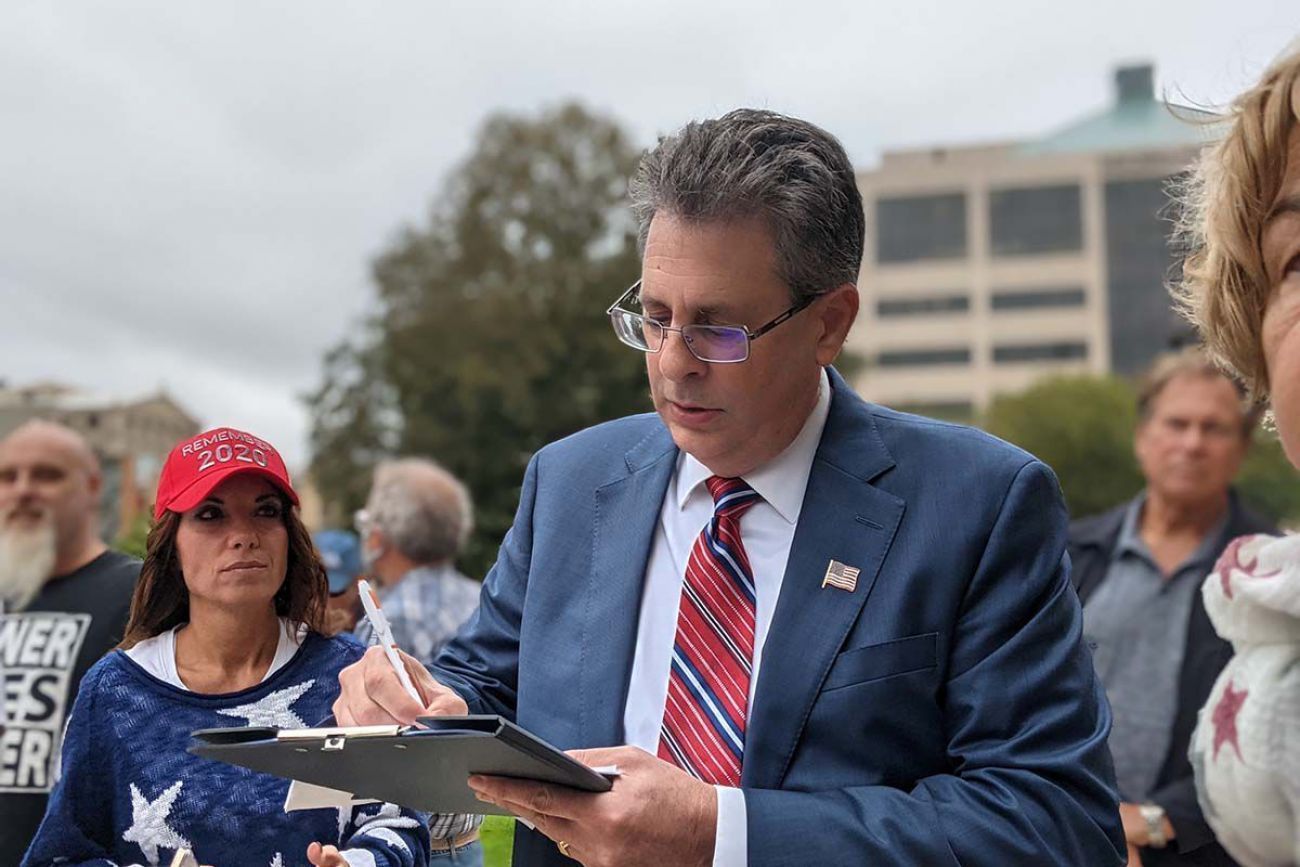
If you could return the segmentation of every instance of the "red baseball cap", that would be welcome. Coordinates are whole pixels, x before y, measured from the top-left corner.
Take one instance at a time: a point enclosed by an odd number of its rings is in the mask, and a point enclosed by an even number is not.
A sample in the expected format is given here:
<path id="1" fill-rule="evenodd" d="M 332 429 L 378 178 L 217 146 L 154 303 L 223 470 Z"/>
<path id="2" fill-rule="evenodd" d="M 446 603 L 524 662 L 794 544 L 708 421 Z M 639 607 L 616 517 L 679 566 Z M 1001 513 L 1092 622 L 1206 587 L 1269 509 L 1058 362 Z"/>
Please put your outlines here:
<path id="1" fill-rule="evenodd" d="M 291 484 L 287 469 L 277 450 L 264 440 L 248 433 L 223 426 L 183 441 L 173 448 L 160 473 L 153 517 L 158 520 L 167 510 L 183 513 L 197 506 L 225 479 L 241 473 L 250 473 L 263 476 L 282 490 L 295 506 L 300 501 Z"/>

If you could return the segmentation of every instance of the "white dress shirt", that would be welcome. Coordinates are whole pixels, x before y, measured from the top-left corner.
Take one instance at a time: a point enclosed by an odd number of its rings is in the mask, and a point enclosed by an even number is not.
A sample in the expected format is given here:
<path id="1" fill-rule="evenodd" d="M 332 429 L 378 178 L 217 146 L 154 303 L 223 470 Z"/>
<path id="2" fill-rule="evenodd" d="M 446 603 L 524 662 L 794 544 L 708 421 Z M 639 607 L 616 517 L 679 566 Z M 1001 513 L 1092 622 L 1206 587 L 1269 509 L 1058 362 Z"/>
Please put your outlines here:
<path id="1" fill-rule="evenodd" d="M 636 644 L 624 717 L 626 743 L 657 754 L 670 674 L 671 660 L 686 566 L 694 541 L 712 517 L 714 504 L 705 482 L 713 473 L 692 456 L 682 452 L 667 490 L 648 562 L 641 603 Z M 742 541 L 752 567 L 756 596 L 754 654 L 748 706 L 751 710 L 762 661 L 762 652 L 775 609 L 812 466 L 829 411 L 831 384 L 822 370 L 817 401 L 799 434 L 778 457 L 742 477 L 762 498 L 747 511 L 741 521 Z M 718 785 L 718 816 L 713 864 L 718 867 L 747 863 L 746 810 L 742 790 Z"/>

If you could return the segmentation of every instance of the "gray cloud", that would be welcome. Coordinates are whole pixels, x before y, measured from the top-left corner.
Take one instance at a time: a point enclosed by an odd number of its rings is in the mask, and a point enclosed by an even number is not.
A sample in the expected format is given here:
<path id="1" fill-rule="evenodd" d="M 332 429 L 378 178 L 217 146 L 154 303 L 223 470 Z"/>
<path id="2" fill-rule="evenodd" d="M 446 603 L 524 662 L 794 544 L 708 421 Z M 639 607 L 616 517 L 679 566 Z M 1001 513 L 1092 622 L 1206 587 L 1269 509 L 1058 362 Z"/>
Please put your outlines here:
<path id="1" fill-rule="evenodd" d="M 711 115 L 745 103 L 807 116 L 840 136 L 858 163 L 872 163 L 882 148 L 1015 137 L 1043 132 L 1108 103 L 1110 67 L 1129 59 L 1153 59 L 1161 85 L 1206 103 L 1222 102 L 1250 81 L 1296 32 L 1289 1 L 1101 3 L 1050 8 L 1025 0 L 993 4 L 782 2 L 547 3 L 195 4 L 87 1 L 8 5 L 0 15 L 0 376 L 15 382 L 53 378 L 130 394 L 164 385 L 206 423 L 246 426 L 280 445 L 293 463 L 306 460 L 305 416 L 296 397 L 317 382 L 322 351 L 345 336 L 371 302 L 367 263 L 403 224 L 421 221 L 444 175 L 463 157 L 484 114 L 499 108 L 528 111 L 572 96 L 615 114 L 642 143 L 692 117 Z"/>

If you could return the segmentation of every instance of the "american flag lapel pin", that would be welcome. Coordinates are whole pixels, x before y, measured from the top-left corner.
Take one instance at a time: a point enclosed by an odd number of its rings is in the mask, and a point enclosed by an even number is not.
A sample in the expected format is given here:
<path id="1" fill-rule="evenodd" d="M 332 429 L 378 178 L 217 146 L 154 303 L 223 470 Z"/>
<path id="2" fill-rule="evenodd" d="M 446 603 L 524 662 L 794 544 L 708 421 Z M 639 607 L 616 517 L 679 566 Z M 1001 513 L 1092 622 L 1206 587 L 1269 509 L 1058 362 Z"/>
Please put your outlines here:
<path id="1" fill-rule="evenodd" d="M 832 586 L 850 593 L 855 590 L 860 569 L 856 567 L 850 566 L 832 559 L 829 564 L 822 583 L 822 588 Z"/>

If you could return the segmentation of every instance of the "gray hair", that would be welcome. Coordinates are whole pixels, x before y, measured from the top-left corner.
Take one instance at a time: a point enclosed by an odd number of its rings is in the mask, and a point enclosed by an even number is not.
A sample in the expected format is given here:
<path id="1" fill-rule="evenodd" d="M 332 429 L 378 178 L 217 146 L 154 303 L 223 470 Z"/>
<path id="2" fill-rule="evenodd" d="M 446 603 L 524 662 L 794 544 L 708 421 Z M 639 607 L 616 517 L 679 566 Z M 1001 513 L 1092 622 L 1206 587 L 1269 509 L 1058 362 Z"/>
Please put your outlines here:
<path id="1" fill-rule="evenodd" d="M 1249 440 L 1263 413 L 1263 406 L 1249 399 L 1247 391 L 1243 383 L 1215 361 L 1203 347 L 1193 346 L 1174 353 L 1168 353 L 1157 357 L 1144 376 L 1139 386 L 1136 405 L 1139 424 L 1148 421 L 1153 413 L 1157 398 L 1173 380 L 1184 377 L 1207 379 L 1222 378 L 1235 388 L 1241 403 L 1242 425 L 1241 431 L 1243 439 Z"/>
<path id="2" fill-rule="evenodd" d="M 451 560 L 457 555 L 470 535 L 473 525 L 472 504 L 468 490 L 454 475 L 433 461 L 416 457 L 382 462 L 377 468 L 366 508 L 371 522 L 402 555 L 417 563 L 426 564 Z"/>
<path id="3" fill-rule="evenodd" d="M 779 275 L 790 287 L 793 304 L 803 303 L 844 283 L 856 283 L 863 256 L 865 221 L 862 199 L 850 161 L 839 140 L 813 124 L 769 111 L 739 108 L 717 119 L 691 122 L 674 135 L 664 137 L 643 158 L 629 186 L 633 211 L 639 223 L 639 238 L 643 250 L 653 216 L 660 211 L 685 220 L 698 222 L 759 217 L 767 221 L 774 235 Z"/>

